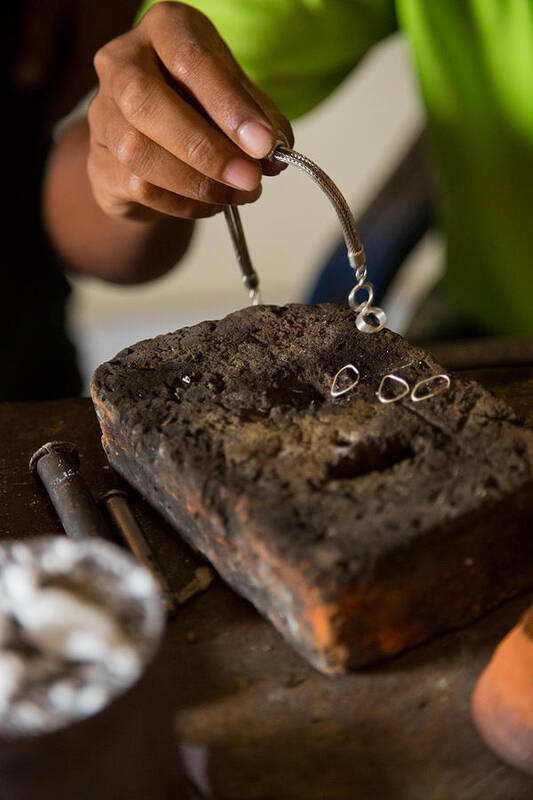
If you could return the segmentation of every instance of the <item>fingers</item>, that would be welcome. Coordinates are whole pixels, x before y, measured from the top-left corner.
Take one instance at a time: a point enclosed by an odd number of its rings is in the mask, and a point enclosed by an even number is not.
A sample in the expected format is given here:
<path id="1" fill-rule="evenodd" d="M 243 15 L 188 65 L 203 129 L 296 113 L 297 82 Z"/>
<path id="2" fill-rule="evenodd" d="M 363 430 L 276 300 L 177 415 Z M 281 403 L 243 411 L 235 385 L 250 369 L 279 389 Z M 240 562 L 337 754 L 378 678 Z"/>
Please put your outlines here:
<path id="1" fill-rule="evenodd" d="M 270 159 L 266 159 L 261 162 L 262 165 L 263 175 L 269 177 L 276 176 L 286 169 L 288 165 L 284 163 L 278 162 Z"/>
<path id="2" fill-rule="evenodd" d="M 129 124 L 120 113 L 113 100 L 106 98 L 94 100 L 89 110 L 89 118 L 93 134 L 99 144 L 105 146 L 130 173 L 168 191 L 205 203 L 219 205 L 230 204 L 237 205 L 256 201 L 260 194 L 260 188 L 256 187 L 253 191 L 241 191 L 231 188 L 208 177 L 177 158 Z"/>
<path id="3" fill-rule="evenodd" d="M 208 177 L 236 188 L 249 191 L 257 188 L 261 179 L 261 171 L 258 163 L 244 157 L 243 153 L 219 131 L 212 126 L 190 105 L 176 94 L 168 84 L 135 68 L 129 67 L 121 70 L 116 74 L 113 96 L 125 119 L 140 132 L 177 158 Z"/>
<path id="4" fill-rule="evenodd" d="M 185 90 L 224 134 L 239 147 L 255 159 L 265 158 L 272 150 L 278 138 L 277 129 L 244 85 L 242 81 L 242 72 L 212 24 L 203 14 L 184 4 L 162 4 L 146 17 L 147 30 L 156 53 L 168 72 L 178 91 Z"/>
<path id="5" fill-rule="evenodd" d="M 204 203 L 178 195 L 156 186 L 132 174 L 115 159 L 110 151 L 102 146 L 91 147 L 87 168 L 94 195 L 101 209 L 109 215 L 140 221 L 149 221 L 161 215 L 190 219 L 197 219 L 210 217 L 222 210 L 222 206 Z"/>
<path id="6" fill-rule="evenodd" d="M 292 128 L 287 118 L 281 114 L 270 97 L 263 92 L 244 76 L 243 79 L 250 93 L 256 100 L 271 121 L 273 126 L 278 132 L 278 142 L 292 148 L 294 144 L 294 136 Z M 286 169 L 288 165 L 268 159 L 264 159 L 261 161 L 263 174 L 267 176 L 276 176 Z"/>
<path id="7" fill-rule="evenodd" d="M 255 85 L 244 75 L 243 80 L 248 90 L 257 103 L 271 122 L 272 126 L 278 133 L 276 144 L 282 143 L 292 148 L 294 144 L 294 134 L 290 122 L 279 110 L 271 98 Z"/>
<path id="8" fill-rule="evenodd" d="M 215 212 L 223 205 L 252 202 L 259 198 L 262 174 L 277 174 L 283 167 L 267 163 L 265 159 L 280 141 L 293 142 L 292 129 L 271 100 L 248 80 L 210 22 L 197 10 L 178 2 L 156 4 L 136 28 L 104 46 L 97 54 L 94 61 L 100 84 L 98 93 L 89 110 L 91 134 L 91 180 L 97 201 L 108 213 L 147 214 L 138 207 L 175 216 L 205 216 Z"/>

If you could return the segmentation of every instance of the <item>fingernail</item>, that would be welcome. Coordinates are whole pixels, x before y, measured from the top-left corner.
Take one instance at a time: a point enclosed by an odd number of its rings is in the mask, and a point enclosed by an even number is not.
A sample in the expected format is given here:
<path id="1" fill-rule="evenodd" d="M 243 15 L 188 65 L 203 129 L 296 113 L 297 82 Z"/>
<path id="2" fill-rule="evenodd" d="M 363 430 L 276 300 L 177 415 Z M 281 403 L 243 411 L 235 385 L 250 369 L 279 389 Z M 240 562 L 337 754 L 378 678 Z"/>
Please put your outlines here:
<path id="1" fill-rule="evenodd" d="M 238 189 L 249 191 L 256 189 L 261 179 L 261 172 L 259 166 L 243 159 L 236 158 L 231 160 L 226 167 L 223 176 L 224 181 Z"/>
<path id="2" fill-rule="evenodd" d="M 250 192 L 239 191 L 235 191 L 232 196 L 231 201 L 232 205 L 238 205 L 250 203 L 254 202 L 261 196 L 262 192 L 262 185 L 260 184 L 256 189 Z"/>
<path id="3" fill-rule="evenodd" d="M 244 123 L 239 129 L 238 133 L 240 141 L 244 149 L 251 155 L 257 158 L 263 158 L 271 152 L 274 140 L 274 136 L 273 131 L 261 124 L 254 121 Z"/>

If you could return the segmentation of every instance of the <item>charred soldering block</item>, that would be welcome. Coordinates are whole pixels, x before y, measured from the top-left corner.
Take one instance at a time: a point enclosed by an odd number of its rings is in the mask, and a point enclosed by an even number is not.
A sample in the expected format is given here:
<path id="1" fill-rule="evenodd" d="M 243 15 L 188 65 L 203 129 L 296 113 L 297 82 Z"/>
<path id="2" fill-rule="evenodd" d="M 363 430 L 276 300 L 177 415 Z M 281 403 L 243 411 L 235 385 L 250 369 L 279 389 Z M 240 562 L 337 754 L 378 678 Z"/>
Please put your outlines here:
<path id="1" fill-rule="evenodd" d="M 250 600 L 312 664 L 331 674 L 388 657 L 439 632 L 465 624 L 533 582 L 532 485 L 533 433 L 521 427 L 511 410 L 476 383 L 453 378 L 436 397 L 414 401 L 409 391 L 399 402 L 381 403 L 376 393 L 385 375 L 394 373 L 410 387 L 444 371 L 429 355 L 386 329 L 369 337 L 356 329 L 351 310 L 335 305 L 259 306 L 136 344 L 99 368 L 94 375 L 92 393 L 109 460 L 192 545 L 206 555 L 229 584 Z M 348 362 L 361 374 L 355 388 L 335 398 L 331 394 L 332 380 Z"/>

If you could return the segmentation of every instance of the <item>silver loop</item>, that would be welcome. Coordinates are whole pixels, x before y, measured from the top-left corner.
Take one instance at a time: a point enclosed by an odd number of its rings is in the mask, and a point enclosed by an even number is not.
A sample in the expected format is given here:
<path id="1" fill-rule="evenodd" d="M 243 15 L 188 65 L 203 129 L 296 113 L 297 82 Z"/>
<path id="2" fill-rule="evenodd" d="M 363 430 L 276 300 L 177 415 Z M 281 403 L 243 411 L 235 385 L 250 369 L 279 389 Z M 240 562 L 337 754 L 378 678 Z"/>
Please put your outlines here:
<path id="1" fill-rule="evenodd" d="M 386 314 L 381 308 L 370 306 L 363 309 L 357 314 L 356 321 L 356 327 L 363 333 L 376 333 L 380 331 L 385 327 L 387 320 Z M 366 321 L 367 317 L 373 317 L 377 320 L 377 324 L 370 323 Z"/>
<path id="2" fill-rule="evenodd" d="M 338 397 L 345 394 L 353 389 L 358 383 L 360 379 L 360 372 L 353 364 L 349 363 L 341 368 L 335 375 L 331 385 L 330 391 L 331 397 Z M 337 386 L 343 373 L 349 370 L 351 370 L 355 376 L 355 378 L 348 386 L 338 390 Z"/>
<path id="3" fill-rule="evenodd" d="M 379 401 L 384 404 L 394 403 L 400 400 L 408 394 L 410 390 L 409 384 L 402 378 L 391 373 L 389 373 L 383 377 L 379 385 L 379 387 L 376 393 Z M 385 383 L 387 380 L 398 383 L 403 387 L 403 391 L 399 393 L 399 394 L 389 398 L 385 397 L 383 391 Z"/>
<path id="4" fill-rule="evenodd" d="M 360 239 L 352 212 L 346 200 L 336 185 L 328 175 L 310 159 L 306 156 L 280 144 L 271 155 L 272 160 L 295 166 L 309 175 L 329 199 L 335 210 L 342 228 L 348 254 L 352 253 L 358 265 L 364 262 L 364 249 Z"/>
<path id="5" fill-rule="evenodd" d="M 431 376 L 417 382 L 412 391 L 410 399 L 414 402 L 419 402 L 438 395 L 445 391 L 450 387 L 451 383 L 450 377 L 444 373 Z M 442 385 L 431 392 L 423 394 L 422 396 L 417 396 L 417 391 L 422 387 L 437 381 L 443 381 Z"/>
<path id="6" fill-rule="evenodd" d="M 374 289 L 373 284 L 369 282 L 366 282 L 361 285 L 354 286 L 349 295 L 348 300 L 349 306 L 353 309 L 356 314 L 372 305 L 374 294 Z M 368 296 L 364 301 L 357 303 L 356 296 L 358 292 L 364 290 L 367 292 Z"/>

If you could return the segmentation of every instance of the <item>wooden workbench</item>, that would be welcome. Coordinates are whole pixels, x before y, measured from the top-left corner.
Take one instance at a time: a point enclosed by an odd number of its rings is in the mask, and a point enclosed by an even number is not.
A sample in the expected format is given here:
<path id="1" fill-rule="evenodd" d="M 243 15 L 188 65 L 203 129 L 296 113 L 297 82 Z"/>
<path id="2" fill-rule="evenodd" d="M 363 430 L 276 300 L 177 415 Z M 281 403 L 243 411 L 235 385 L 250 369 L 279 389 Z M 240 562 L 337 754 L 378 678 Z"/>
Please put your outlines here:
<path id="1" fill-rule="evenodd" d="M 176 713 L 176 722 L 181 741 L 208 746 L 210 778 L 216 800 L 434 800 L 529 800 L 533 795 L 533 780 L 502 764 L 484 746 L 470 721 L 469 704 L 473 685 L 496 645 L 532 599 L 529 595 L 514 599 L 464 630 L 442 636 L 386 664 L 342 678 L 326 678 L 311 669 L 250 606 L 217 579 L 206 592 L 188 601 L 169 625 L 163 649 L 166 695 Z M 71 440 L 79 446 L 83 474 L 96 494 L 120 484 L 107 465 L 100 446 L 98 426 L 89 399 L 73 399 L 60 402 L 0 405 L 0 536 L 9 537 L 62 532 L 47 497 L 28 472 L 28 458 L 44 441 Z M 133 497 L 135 513 L 169 568 L 175 589 L 188 583 L 199 561 L 139 498 Z M 533 367 L 512 367 L 465 372 L 508 401 L 529 425 L 533 426 Z"/>

